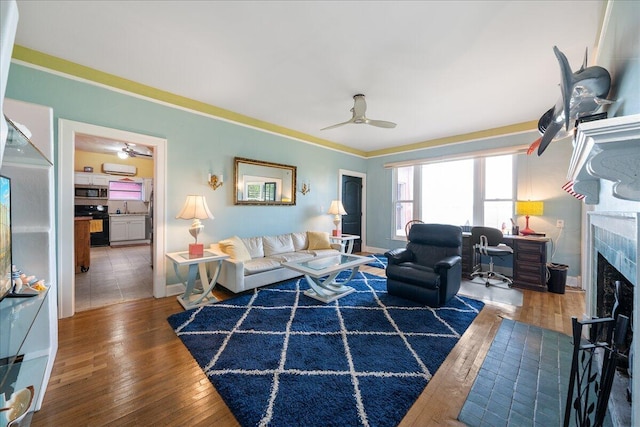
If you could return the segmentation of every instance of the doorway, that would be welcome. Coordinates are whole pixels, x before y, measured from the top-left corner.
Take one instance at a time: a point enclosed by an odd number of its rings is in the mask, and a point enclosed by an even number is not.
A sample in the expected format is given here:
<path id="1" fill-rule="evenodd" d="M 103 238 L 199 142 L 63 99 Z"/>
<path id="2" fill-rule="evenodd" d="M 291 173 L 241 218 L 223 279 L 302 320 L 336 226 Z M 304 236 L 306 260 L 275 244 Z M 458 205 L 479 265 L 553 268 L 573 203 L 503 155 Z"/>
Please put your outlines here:
<path id="1" fill-rule="evenodd" d="M 152 187 L 154 171 L 153 148 L 131 141 L 114 140 L 88 134 L 76 134 L 74 142 L 75 204 L 75 215 L 77 219 L 90 218 L 90 242 L 83 241 L 75 242 L 74 248 L 76 255 L 74 311 L 84 311 L 122 302 L 153 296 L 153 279 L 150 223 L 149 219 L 152 208 Z M 135 240 L 128 240 L 128 233 L 113 234 L 111 228 L 111 218 L 115 218 L 118 226 L 126 231 L 128 224 L 136 224 Z M 121 166 L 126 176 L 112 174 Z"/>
<path id="2" fill-rule="evenodd" d="M 347 234 L 358 235 L 362 237 L 354 242 L 353 253 L 362 252 L 363 248 L 363 244 L 366 240 L 366 216 L 364 206 L 366 206 L 365 200 L 366 198 L 366 174 L 351 171 L 339 170 L 339 197 L 343 204 L 347 215 L 342 216 L 342 233 Z"/>
<path id="3" fill-rule="evenodd" d="M 58 174 L 58 292 L 59 318 L 68 317 L 75 313 L 75 266 L 74 237 L 74 183 L 75 145 L 76 135 L 82 134 L 119 141 L 127 141 L 153 148 L 154 155 L 153 178 L 155 187 L 153 216 L 152 220 L 154 237 L 150 256 L 154 267 L 152 272 L 153 296 L 157 298 L 166 296 L 166 284 L 164 255 L 165 251 L 165 241 L 164 228 L 156 225 L 165 223 L 165 196 L 163 191 L 158 191 L 165 188 L 166 164 L 166 139 L 78 122 L 63 119 L 59 119 Z"/>

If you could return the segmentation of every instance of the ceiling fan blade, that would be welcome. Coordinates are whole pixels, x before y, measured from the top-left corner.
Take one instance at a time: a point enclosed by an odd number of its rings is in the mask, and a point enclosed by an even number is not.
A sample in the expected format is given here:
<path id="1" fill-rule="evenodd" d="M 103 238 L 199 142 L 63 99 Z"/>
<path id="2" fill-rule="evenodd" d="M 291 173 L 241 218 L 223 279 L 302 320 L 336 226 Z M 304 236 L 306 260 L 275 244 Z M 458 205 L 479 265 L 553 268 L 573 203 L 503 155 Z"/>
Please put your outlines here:
<path id="1" fill-rule="evenodd" d="M 367 124 L 378 127 L 385 128 L 394 128 L 396 127 L 396 123 L 391 122 L 387 121 L 377 120 L 373 120 L 367 119 L 366 124 Z"/>
<path id="2" fill-rule="evenodd" d="M 321 130 L 327 130 L 339 127 L 344 125 L 349 124 L 353 122 L 353 119 L 347 121 L 346 122 L 340 123 L 333 125 L 320 129 Z"/>

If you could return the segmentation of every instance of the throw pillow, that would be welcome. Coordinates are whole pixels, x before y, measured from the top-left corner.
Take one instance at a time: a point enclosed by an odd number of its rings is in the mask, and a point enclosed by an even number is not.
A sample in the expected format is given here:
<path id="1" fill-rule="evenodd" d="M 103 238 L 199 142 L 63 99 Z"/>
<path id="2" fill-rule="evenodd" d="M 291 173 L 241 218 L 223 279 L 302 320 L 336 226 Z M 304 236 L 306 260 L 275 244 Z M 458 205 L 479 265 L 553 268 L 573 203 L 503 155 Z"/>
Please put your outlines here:
<path id="1" fill-rule="evenodd" d="M 220 241 L 219 244 L 220 248 L 228 255 L 232 258 L 238 261 L 242 262 L 251 260 L 251 257 L 249 253 L 241 239 L 236 236 Z"/>
<path id="2" fill-rule="evenodd" d="M 308 243 L 309 241 L 308 248 L 309 250 L 324 249 L 332 249 L 329 237 L 329 233 L 325 232 L 320 232 L 310 231 L 307 232 L 308 238 Z"/>

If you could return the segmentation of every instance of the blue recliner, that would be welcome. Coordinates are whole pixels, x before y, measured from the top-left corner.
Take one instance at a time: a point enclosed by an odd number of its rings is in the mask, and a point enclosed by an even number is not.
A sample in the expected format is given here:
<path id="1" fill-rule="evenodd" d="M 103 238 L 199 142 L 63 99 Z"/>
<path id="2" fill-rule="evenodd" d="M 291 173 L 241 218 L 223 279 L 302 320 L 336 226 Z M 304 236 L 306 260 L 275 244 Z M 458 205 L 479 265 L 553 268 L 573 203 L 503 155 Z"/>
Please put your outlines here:
<path id="1" fill-rule="evenodd" d="M 384 253 L 388 260 L 388 265 L 386 271 L 388 293 L 425 304 L 432 307 L 438 307 L 445 304 L 459 292 L 462 274 L 461 258 L 462 242 L 462 229 L 458 226 L 439 224 L 415 224 L 410 229 L 406 248 L 395 249 Z"/>

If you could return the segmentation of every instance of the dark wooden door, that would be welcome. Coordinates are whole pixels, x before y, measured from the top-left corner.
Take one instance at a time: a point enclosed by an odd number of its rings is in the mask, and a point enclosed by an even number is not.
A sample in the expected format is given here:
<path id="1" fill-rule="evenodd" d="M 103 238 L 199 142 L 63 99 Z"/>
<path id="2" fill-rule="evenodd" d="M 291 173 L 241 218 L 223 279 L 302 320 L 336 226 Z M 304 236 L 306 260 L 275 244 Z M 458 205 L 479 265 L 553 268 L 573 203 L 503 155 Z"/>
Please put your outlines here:
<path id="1" fill-rule="evenodd" d="M 358 177 L 343 175 L 342 180 L 342 201 L 347 215 L 342 216 L 342 233 L 362 236 L 362 179 Z M 361 238 L 354 242 L 353 252 L 361 252 Z"/>

